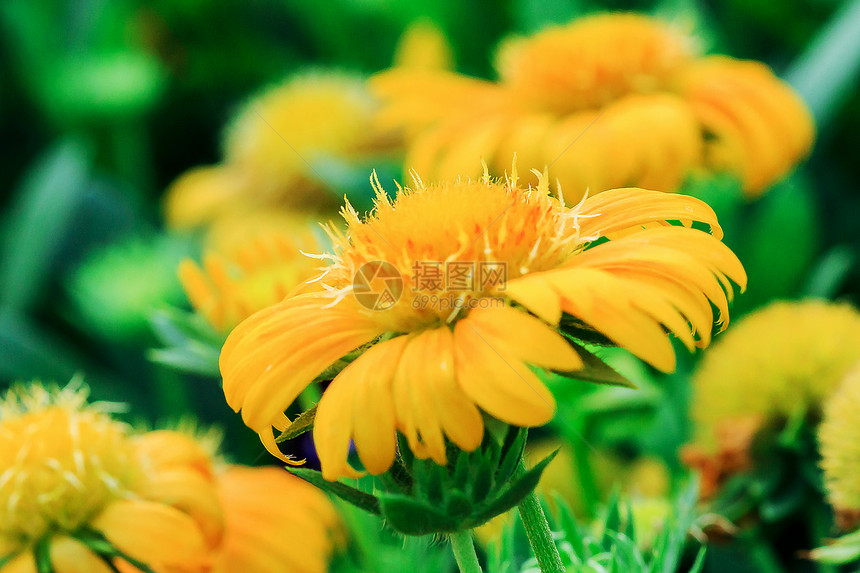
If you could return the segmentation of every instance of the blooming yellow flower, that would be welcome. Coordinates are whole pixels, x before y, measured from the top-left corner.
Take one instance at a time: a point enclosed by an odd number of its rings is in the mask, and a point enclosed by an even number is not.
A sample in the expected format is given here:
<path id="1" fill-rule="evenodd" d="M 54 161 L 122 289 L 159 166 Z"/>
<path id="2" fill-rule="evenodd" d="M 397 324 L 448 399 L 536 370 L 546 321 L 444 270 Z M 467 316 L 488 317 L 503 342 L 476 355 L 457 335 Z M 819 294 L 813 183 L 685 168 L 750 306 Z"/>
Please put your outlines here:
<path id="1" fill-rule="evenodd" d="M 384 126 L 402 129 L 408 141 L 406 165 L 435 180 L 467 173 L 475 176 L 474 164 L 481 156 L 500 173 L 515 151 L 525 167 L 543 169 L 548 164 L 552 178 L 561 180 L 570 201 L 577 202 L 589 188 L 592 193 L 627 185 L 670 191 L 676 190 L 691 170 L 729 171 L 742 179 L 747 194 L 754 197 L 786 173 L 808 153 L 814 136 L 811 116 L 796 94 L 764 65 L 717 56 L 697 58 L 694 40 L 668 25 L 640 14 L 603 14 L 584 18 L 525 37 L 503 42 L 495 59 L 500 81 L 495 83 L 446 72 L 394 68 L 375 77 L 371 83 L 384 104 L 379 120 Z"/>
<path id="2" fill-rule="evenodd" d="M 280 301 L 302 282 L 319 273 L 320 261 L 304 254 L 318 249 L 307 217 L 281 211 L 271 212 L 259 212 L 221 218 L 213 224 L 209 230 L 205 247 L 206 252 L 202 267 L 190 259 L 183 260 L 179 267 L 180 281 L 191 304 L 216 330 L 225 332 L 255 312 Z"/>
<path id="3" fill-rule="evenodd" d="M 333 551 L 341 541 L 342 525 L 333 505 L 323 493 L 309 484 L 281 469 L 228 466 L 218 477 L 218 491 L 224 508 L 226 527 L 224 541 L 212 573 L 324 573 L 327 569 Z"/>
<path id="4" fill-rule="evenodd" d="M 212 476 L 194 447 L 172 436 L 156 433 L 134 438 L 128 428 L 96 405 L 85 405 L 86 391 L 73 385 L 54 392 L 36 384 L 11 390 L 0 404 L 0 549 L 4 556 L 16 555 L 8 564 L 0 568 L 4 572 L 36 572 L 33 548 L 47 541 L 52 569 L 58 573 L 83 572 L 110 573 L 110 567 L 77 538 L 90 531 L 101 533 L 115 548 L 161 573 L 205 571 L 211 566 L 210 552 L 220 541 L 223 521 Z"/>
<path id="5" fill-rule="evenodd" d="M 376 153 L 390 145 L 387 135 L 376 129 L 373 119 L 378 105 L 359 76 L 320 71 L 295 76 L 276 86 L 266 89 L 246 103 L 226 130 L 223 162 L 219 165 L 192 169 L 173 183 L 165 198 L 165 216 L 169 225 L 176 228 L 197 226 L 237 210 L 283 206 L 314 211 L 334 207 L 339 198 L 327 189 L 312 166 L 318 160 L 332 159 L 350 161 Z"/>
<path id="6" fill-rule="evenodd" d="M 860 425 L 857 414 L 860 409 L 860 360 L 852 369 L 836 392 L 825 401 L 824 414 L 819 430 L 821 461 L 828 497 L 843 525 L 855 525 L 860 519 L 860 451 L 857 446 L 860 442 Z"/>
<path id="7" fill-rule="evenodd" d="M 744 318 L 706 353 L 693 378 L 694 395 L 690 414 L 697 429 L 699 443 L 710 446 L 726 426 L 737 426 L 739 421 L 787 418 L 793 414 L 818 411 L 823 399 L 831 394 L 852 366 L 860 360 L 860 314 L 850 305 L 814 300 L 798 302 L 776 302 Z"/>
<path id="8" fill-rule="evenodd" d="M 719 241 L 722 232 L 711 209 L 697 199 L 638 189 L 619 189 L 590 198 L 571 209 L 549 194 L 545 176 L 537 188 L 519 188 L 515 169 L 508 181 L 466 180 L 400 190 L 393 203 L 377 183 L 376 209 L 364 220 L 348 204 L 343 213 L 348 227 L 344 233 L 330 229 L 334 247 L 329 266 L 314 288 L 257 313 L 234 329 L 221 351 L 221 369 L 227 401 L 260 436 L 267 449 L 280 457 L 273 433 L 290 425 L 283 411 L 314 378 L 343 356 L 359 348 L 363 353 L 337 375 L 318 405 L 313 433 L 326 479 L 355 474 L 346 461 L 351 438 L 366 469 L 375 475 L 388 469 L 394 459 L 396 430 L 403 433 L 417 456 L 445 463 L 445 437 L 463 450 L 472 451 L 481 443 L 484 427 L 481 411 L 518 427 L 540 425 L 552 419 L 555 399 L 529 366 L 565 371 L 579 370 L 582 359 L 555 329 L 564 316 L 580 321 L 661 370 L 673 370 L 675 357 L 665 330 L 675 333 L 688 347 L 708 344 L 714 320 L 712 302 L 726 321 L 730 279 L 744 286 L 746 273 L 733 253 Z M 441 286 L 431 271 L 461 269 Z M 506 272 L 505 281 L 492 280 L 489 270 Z M 693 227 L 694 223 L 710 226 L 713 235 Z M 375 291 L 390 298 L 371 298 Z"/>

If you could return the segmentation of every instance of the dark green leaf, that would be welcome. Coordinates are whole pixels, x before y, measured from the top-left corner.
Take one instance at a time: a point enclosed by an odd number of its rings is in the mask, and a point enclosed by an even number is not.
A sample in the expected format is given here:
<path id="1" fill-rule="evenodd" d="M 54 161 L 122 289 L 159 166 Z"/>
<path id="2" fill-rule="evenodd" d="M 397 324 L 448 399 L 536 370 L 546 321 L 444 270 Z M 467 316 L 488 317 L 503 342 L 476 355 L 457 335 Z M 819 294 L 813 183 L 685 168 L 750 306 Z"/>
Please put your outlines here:
<path id="1" fill-rule="evenodd" d="M 50 537 L 45 537 L 37 542 L 34 547 L 33 550 L 37 573 L 53 573 L 54 570 L 50 560 Z"/>
<path id="2" fill-rule="evenodd" d="M 495 476 L 496 483 L 507 483 L 515 471 L 518 465 L 525 447 L 528 433 L 528 429 L 511 426 L 505 439 L 501 452 L 501 456 Z"/>
<path id="3" fill-rule="evenodd" d="M 374 496 L 342 483 L 325 480 L 320 472 L 305 468 L 288 467 L 287 471 L 301 478 L 315 486 L 353 505 L 373 514 L 380 515 L 380 509 L 379 500 Z"/>
<path id="4" fill-rule="evenodd" d="M 381 513 L 390 527 L 405 535 L 422 535 L 441 532 L 451 532 L 460 529 L 458 520 L 451 517 L 429 505 L 412 497 L 398 494 L 382 494 L 379 499 Z"/>
<path id="5" fill-rule="evenodd" d="M 482 524 L 496 516 L 506 512 L 518 504 L 536 488 L 542 474 L 549 463 L 554 459 L 558 452 L 556 450 L 514 481 L 498 496 L 473 516 L 475 526 Z"/>
<path id="6" fill-rule="evenodd" d="M 568 341 L 583 361 L 583 368 L 579 370 L 570 372 L 556 372 L 561 376 L 572 379 L 636 389 L 637 385 L 619 373 L 607 364 L 601 359 L 578 343 L 568 338 Z"/>

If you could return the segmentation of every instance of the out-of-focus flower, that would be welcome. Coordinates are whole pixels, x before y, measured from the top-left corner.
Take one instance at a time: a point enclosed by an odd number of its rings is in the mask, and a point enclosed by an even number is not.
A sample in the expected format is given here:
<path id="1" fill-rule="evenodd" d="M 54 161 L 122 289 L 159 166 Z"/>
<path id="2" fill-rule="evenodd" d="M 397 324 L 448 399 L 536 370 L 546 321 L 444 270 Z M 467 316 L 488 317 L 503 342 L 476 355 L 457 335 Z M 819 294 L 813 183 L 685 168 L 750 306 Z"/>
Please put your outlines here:
<path id="1" fill-rule="evenodd" d="M 95 252 L 76 269 L 68 285 L 68 291 L 75 306 L 85 323 L 105 338 L 125 340 L 142 336 L 149 328 L 148 318 L 154 309 L 160 306 L 181 303 L 182 291 L 175 270 L 181 259 L 191 253 L 190 245 L 185 241 L 171 236 L 154 236 L 150 237 L 135 237 L 105 247 Z"/>
<path id="2" fill-rule="evenodd" d="M 550 176 L 561 181 L 569 200 L 577 202 L 589 189 L 591 193 L 631 185 L 666 191 L 676 191 L 691 170 L 729 172 L 740 178 L 749 197 L 758 195 L 789 171 L 809 151 L 815 134 L 810 114 L 796 94 L 763 64 L 718 56 L 698 57 L 694 40 L 665 23 L 635 14 L 607 14 L 587 17 L 525 37 L 506 40 L 495 58 L 500 80 L 495 83 L 443 71 L 394 69 L 378 74 L 371 83 L 385 104 L 379 118 L 384 126 L 403 130 L 408 142 L 406 165 L 434 180 L 477 174 L 473 166 L 481 157 L 500 173 L 515 151 L 526 168 L 549 169 Z"/>
<path id="3" fill-rule="evenodd" d="M 213 573 L 280 573 L 284 572 L 325 573 L 334 550 L 342 541 L 342 525 L 333 505 L 319 490 L 279 468 L 251 468 L 233 465 L 228 467 L 218 475 L 218 489 L 225 513 L 226 527 L 224 541 L 217 558 Z"/>
<path id="4" fill-rule="evenodd" d="M 157 432 L 134 438 L 127 426 L 112 419 L 98 404 L 86 405 L 86 391 L 73 384 L 60 391 L 34 384 L 10 390 L 0 406 L 0 548 L 15 557 L 0 570 L 36 573 L 36 555 L 46 555 L 56 573 L 84 571 L 109 573 L 111 569 L 87 541 L 99 536 L 130 559 L 142 562 L 159 572 L 207 571 L 211 564 L 211 552 L 220 542 L 223 520 L 208 460 L 196 446 Z"/>
<path id="5" fill-rule="evenodd" d="M 393 202 L 378 185 L 376 209 L 364 220 L 347 204 L 345 233 L 330 228 L 334 247 L 327 273 L 309 290 L 253 315 L 232 331 L 222 350 L 220 363 L 227 401 L 259 435 L 269 451 L 281 457 L 273 432 L 291 424 L 283 412 L 313 379 L 344 355 L 361 348 L 362 354 L 338 374 L 319 402 L 313 433 L 326 480 L 356 473 L 345 460 L 352 440 L 367 471 L 384 473 L 394 461 L 396 432 L 403 432 L 416 456 L 446 463 L 446 437 L 462 450 L 472 451 L 481 443 L 484 427 L 481 411 L 511 425 L 532 426 L 548 423 L 555 411 L 555 399 L 529 366 L 569 372 L 583 367 L 580 356 L 556 330 L 562 318 L 579 321 L 662 370 L 673 370 L 676 358 L 666 330 L 676 334 L 689 348 L 708 345 L 714 321 L 712 302 L 725 324 L 732 280 L 743 286 L 746 274 L 734 254 L 720 242 L 721 232 L 712 209 L 694 198 L 637 189 L 618 189 L 593 197 L 570 209 L 550 195 L 546 178 L 535 188 L 519 188 L 515 168 L 509 181 L 459 181 L 401 190 Z M 713 234 L 692 227 L 693 222 L 709 226 Z"/>
<path id="6" fill-rule="evenodd" d="M 342 542 L 343 529 L 333 506 L 319 490 L 280 469 L 225 465 L 217 458 L 218 439 L 185 428 L 138 432 L 111 418 L 107 404 L 86 404 L 87 391 L 74 383 L 62 390 L 48 389 L 36 383 L 12 389 L 0 404 L 0 558 L 0 573 L 34 573 L 45 570 L 47 562 L 55 573 L 86 573 L 137 572 L 141 564 L 158 573 L 268 573 L 281 572 L 324 573 L 335 548 Z"/>
<path id="7" fill-rule="evenodd" d="M 810 300 L 799 302 L 776 302 L 746 317 L 706 353 L 693 378 L 694 394 L 691 417 L 696 429 L 695 442 L 685 450 L 686 462 L 703 469 L 703 493 L 711 492 L 723 475 L 742 469 L 749 463 L 748 448 L 752 439 L 763 424 L 805 414 L 817 415 L 824 399 L 832 393 L 852 366 L 860 360 L 860 314 L 851 305 Z"/>
<path id="8" fill-rule="evenodd" d="M 860 419 L 857 414 L 860 410 L 860 362 L 859 360 L 835 393 L 825 401 L 823 418 L 819 430 L 819 438 L 822 467 L 829 501 L 834 508 L 841 526 L 845 529 L 854 528 L 860 521 L 860 448 Z"/>
<path id="9" fill-rule="evenodd" d="M 410 24 L 399 40 L 394 57 L 394 66 L 402 68 L 424 70 L 450 70 L 453 66 L 453 57 L 451 47 L 443 31 L 430 20 L 418 20 Z"/>
<path id="10" fill-rule="evenodd" d="M 192 169 L 175 181 L 166 194 L 165 213 L 168 224 L 176 228 L 192 227 L 207 223 L 223 215 L 239 211 L 277 206 L 312 211 L 324 211 L 337 205 L 339 197 L 327 188 L 314 165 L 320 161 L 333 160 L 347 162 L 364 159 L 383 152 L 392 144 L 388 135 L 378 130 L 373 118 L 378 106 L 361 77 L 340 73 L 318 71 L 295 76 L 258 94 L 246 103 L 225 130 L 224 159 L 220 165 Z"/>
<path id="11" fill-rule="evenodd" d="M 179 275 L 182 285 L 191 304 L 217 331 L 226 332 L 253 313 L 279 302 L 301 283 L 319 274 L 321 261 L 308 255 L 319 248 L 311 230 L 311 224 L 307 217 L 281 211 L 269 212 L 257 212 L 222 218 L 215 222 L 208 231 L 202 268 L 190 259 L 183 260 L 179 267 Z"/>

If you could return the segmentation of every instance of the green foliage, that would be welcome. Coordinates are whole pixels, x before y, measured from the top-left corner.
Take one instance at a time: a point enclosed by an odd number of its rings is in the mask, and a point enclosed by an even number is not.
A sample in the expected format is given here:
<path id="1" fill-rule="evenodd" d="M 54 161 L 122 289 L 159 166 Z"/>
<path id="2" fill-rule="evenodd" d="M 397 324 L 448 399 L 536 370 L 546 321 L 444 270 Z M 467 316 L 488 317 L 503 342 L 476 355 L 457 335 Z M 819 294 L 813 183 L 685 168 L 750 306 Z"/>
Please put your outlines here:
<path id="1" fill-rule="evenodd" d="M 218 362 L 225 336 L 215 332 L 202 316 L 173 308 L 164 308 L 153 313 L 150 318 L 150 323 L 157 340 L 163 347 L 148 350 L 148 357 L 152 360 L 180 371 L 207 376 L 218 377 L 220 374 Z"/>
<path id="2" fill-rule="evenodd" d="M 581 524 L 564 501 L 557 499 L 558 512 L 553 525 L 557 544 L 568 571 L 572 573 L 646 573 L 701 572 L 704 564 L 704 546 L 696 552 L 688 550 L 690 532 L 695 529 L 697 492 L 696 481 L 691 481 L 672 501 L 667 515 L 655 536 L 648 529 L 655 527 L 650 523 L 637 523 L 629 503 L 623 504 L 618 496 L 613 496 L 605 508 L 601 519 L 591 524 Z M 522 538 L 524 533 L 516 521 L 508 524 L 502 537 L 488 548 L 488 573 L 533 573 L 538 571 L 535 560 L 524 555 Z"/>

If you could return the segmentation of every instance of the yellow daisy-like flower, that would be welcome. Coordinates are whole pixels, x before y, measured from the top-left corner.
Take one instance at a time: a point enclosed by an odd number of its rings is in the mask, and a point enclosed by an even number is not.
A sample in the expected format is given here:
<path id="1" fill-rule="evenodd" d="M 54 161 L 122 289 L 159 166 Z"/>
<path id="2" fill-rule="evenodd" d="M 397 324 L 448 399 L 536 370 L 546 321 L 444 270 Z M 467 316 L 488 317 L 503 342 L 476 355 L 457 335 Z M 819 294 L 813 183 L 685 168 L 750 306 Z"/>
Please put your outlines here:
<path id="1" fill-rule="evenodd" d="M 513 426 L 536 426 L 550 421 L 556 408 L 553 397 L 530 367 L 572 372 L 583 366 L 579 355 L 556 330 L 562 319 L 582 322 L 661 370 L 673 370 L 675 357 L 665 330 L 675 333 L 689 348 L 709 343 L 713 325 L 712 302 L 726 321 L 730 279 L 744 286 L 746 273 L 733 253 L 720 242 L 721 232 L 712 209 L 697 199 L 638 189 L 619 189 L 590 198 L 571 209 L 549 194 L 546 177 L 537 188 L 519 188 L 515 169 L 508 181 L 462 181 L 400 190 L 393 203 L 376 182 L 378 202 L 366 220 L 346 205 L 346 233 L 330 230 L 334 247 L 327 273 L 308 291 L 253 315 L 232 331 L 220 354 L 226 400 L 260 436 L 268 450 L 280 456 L 272 429 L 282 430 L 290 424 L 283 412 L 305 387 L 334 362 L 359 348 L 362 354 L 338 374 L 319 402 L 313 433 L 326 480 L 354 474 L 346 459 L 352 439 L 365 468 L 376 475 L 387 470 L 394 459 L 396 431 L 402 432 L 417 456 L 445 463 L 446 438 L 467 452 L 479 446 L 484 430 L 482 411 Z M 712 234 L 692 227 L 695 222 L 710 227 Z M 438 284 L 438 271 L 446 272 L 447 284 Z"/>
<path id="2" fill-rule="evenodd" d="M 211 565 L 210 551 L 220 543 L 223 519 L 209 465 L 198 449 L 175 433 L 152 433 L 133 438 L 127 426 L 112 419 L 102 408 L 85 405 L 86 391 L 71 385 L 64 390 L 50 391 L 36 384 L 11 390 L 0 405 L 0 558 L 15 555 L 1 570 L 5 573 L 37 572 L 33 549 L 47 542 L 49 559 L 56 573 L 79 572 L 110 573 L 111 567 L 79 539 L 81 533 L 97 532 L 120 551 L 160 573 L 206 571 Z"/>
<path id="3" fill-rule="evenodd" d="M 832 393 L 852 366 L 860 360 L 860 313 L 849 305 L 816 300 L 798 302 L 777 302 L 745 317 L 706 353 L 693 378 L 694 395 L 691 410 L 691 417 L 697 429 L 698 441 L 705 446 L 712 445 L 724 427 L 736 426 L 742 420 L 768 421 L 806 412 L 814 413 L 820 408 L 822 400 Z"/>
<path id="4" fill-rule="evenodd" d="M 860 518 L 860 452 L 857 447 L 860 442 L 860 425 L 857 414 L 860 409 L 860 362 L 859 360 L 835 393 L 825 401 L 822 423 L 819 428 L 819 437 L 821 461 L 828 497 L 843 525 L 856 525 Z"/>
<path id="5" fill-rule="evenodd" d="M 384 105 L 379 119 L 384 126 L 402 129 L 408 141 L 406 164 L 432 179 L 442 180 L 464 173 L 475 175 L 474 164 L 482 157 L 501 173 L 515 151 L 525 167 L 542 169 L 549 164 L 552 178 L 561 180 L 569 199 L 576 203 L 584 194 L 630 185 L 669 191 L 676 190 L 692 170 L 726 171 L 739 176 L 749 197 L 756 196 L 789 171 L 809 151 L 815 134 L 810 114 L 796 94 L 763 64 L 719 56 L 697 57 L 693 40 L 662 22 L 635 14 L 607 14 L 581 18 L 567 25 L 549 28 L 529 37 L 507 40 L 499 49 L 496 64 L 500 79 L 495 83 L 441 71 L 394 69 L 378 74 L 371 82 Z"/>
<path id="6" fill-rule="evenodd" d="M 225 538 L 212 573 L 325 573 L 332 553 L 343 540 L 342 525 L 333 505 L 321 491 L 281 469 L 271 468 L 251 468 L 233 465 L 226 468 L 218 477 L 218 490 L 225 512 Z"/>
<path id="7" fill-rule="evenodd" d="M 294 76 L 281 84 L 265 90 L 247 102 L 226 130 L 223 162 L 219 165 L 192 169 L 173 183 L 165 199 L 166 222 L 174 229 L 197 226 L 238 210 L 281 206 L 311 210 L 324 210 L 335 207 L 338 199 L 320 180 L 312 166 L 315 161 L 330 159 L 350 161 L 381 152 L 391 144 L 386 134 L 379 132 L 373 119 L 378 106 L 361 77 L 321 71 Z"/>
<path id="8" fill-rule="evenodd" d="M 318 248 L 307 217 L 287 212 L 259 212 L 223 218 L 213 224 L 208 233 L 202 267 L 190 259 L 183 260 L 179 268 L 180 281 L 191 304 L 217 331 L 226 332 L 253 313 L 281 301 L 302 282 L 318 274 L 320 261 L 304 254 Z"/>

